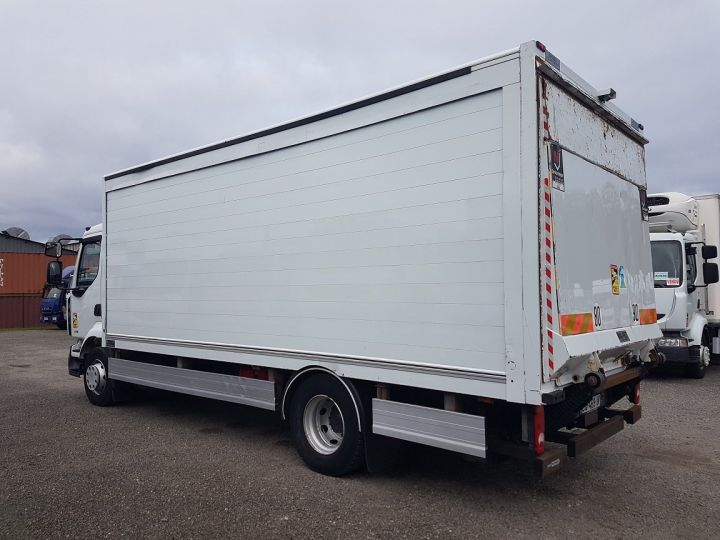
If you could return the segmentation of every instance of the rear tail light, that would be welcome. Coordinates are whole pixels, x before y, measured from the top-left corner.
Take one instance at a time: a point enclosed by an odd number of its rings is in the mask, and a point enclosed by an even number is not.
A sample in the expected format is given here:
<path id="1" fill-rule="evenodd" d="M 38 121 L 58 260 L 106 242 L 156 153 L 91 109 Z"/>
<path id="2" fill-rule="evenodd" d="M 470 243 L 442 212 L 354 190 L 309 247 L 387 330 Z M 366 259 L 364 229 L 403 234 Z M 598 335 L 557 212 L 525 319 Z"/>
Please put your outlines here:
<path id="1" fill-rule="evenodd" d="M 534 420 L 533 424 L 534 428 L 533 440 L 534 450 L 536 455 L 540 455 L 544 453 L 545 449 L 544 442 L 545 444 L 545 427 L 544 408 L 540 405 L 536 405 L 534 412 Z"/>
<path id="2" fill-rule="evenodd" d="M 629 395 L 629 399 L 632 403 L 636 405 L 640 404 L 640 383 L 638 383 L 633 386 Z"/>

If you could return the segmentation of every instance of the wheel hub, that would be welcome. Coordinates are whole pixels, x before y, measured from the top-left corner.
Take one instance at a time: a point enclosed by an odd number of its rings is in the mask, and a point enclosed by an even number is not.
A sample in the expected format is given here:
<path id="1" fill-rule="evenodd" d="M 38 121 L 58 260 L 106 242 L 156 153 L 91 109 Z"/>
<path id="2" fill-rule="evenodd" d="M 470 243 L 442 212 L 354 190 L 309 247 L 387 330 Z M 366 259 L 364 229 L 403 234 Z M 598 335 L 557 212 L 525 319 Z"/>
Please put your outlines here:
<path id="1" fill-rule="evenodd" d="M 96 361 L 89 365 L 85 372 L 85 384 L 90 391 L 100 396 L 104 390 L 107 383 L 107 374 L 104 366 L 101 361 Z"/>
<path id="2" fill-rule="evenodd" d="M 324 455 L 329 455 L 337 451 L 343 441 L 344 427 L 344 420 L 339 407 L 333 399 L 325 395 L 317 395 L 307 402 L 303 415 L 303 427 L 307 440 L 314 450 Z"/>
<path id="3" fill-rule="evenodd" d="M 710 349 L 708 346 L 702 345 L 701 348 L 700 352 L 701 356 L 701 361 L 705 367 L 709 366 L 711 357 L 710 353 Z"/>

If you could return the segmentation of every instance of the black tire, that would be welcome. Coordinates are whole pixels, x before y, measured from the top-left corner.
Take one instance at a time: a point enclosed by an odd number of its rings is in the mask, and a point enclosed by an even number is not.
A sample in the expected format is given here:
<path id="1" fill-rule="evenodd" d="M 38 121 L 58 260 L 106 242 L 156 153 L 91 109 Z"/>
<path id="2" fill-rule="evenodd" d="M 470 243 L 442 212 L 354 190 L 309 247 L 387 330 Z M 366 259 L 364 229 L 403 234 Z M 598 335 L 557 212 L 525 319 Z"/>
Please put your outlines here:
<path id="1" fill-rule="evenodd" d="M 701 346 L 692 346 L 689 351 L 690 357 L 693 361 L 693 363 L 686 365 L 686 376 L 690 378 L 701 379 L 705 377 L 707 367 L 701 356 Z M 702 337 L 702 345 L 709 348 L 709 337 L 706 331 Z"/>
<path id="2" fill-rule="evenodd" d="M 101 349 L 96 348 L 90 351 L 84 358 L 83 379 L 83 383 L 88 400 L 94 405 L 99 406 L 109 406 L 114 404 L 113 383 L 107 376 L 108 372 L 108 363 L 106 353 Z"/>
<path id="3" fill-rule="evenodd" d="M 358 420 L 355 399 L 344 385 L 336 378 L 329 375 L 319 374 L 310 376 L 300 382 L 292 397 L 290 404 L 290 419 L 292 436 L 298 453 L 308 467 L 317 472 L 331 476 L 341 476 L 357 470 L 364 464 L 364 443 Z M 322 426 L 318 422 L 305 421 L 306 416 L 310 418 L 324 418 Z M 309 432 L 305 429 L 306 423 L 310 423 Z M 325 454 L 318 449 L 325 446 Z M 313 409 L 317 411 L 316 415 L 312 414 Z"/>

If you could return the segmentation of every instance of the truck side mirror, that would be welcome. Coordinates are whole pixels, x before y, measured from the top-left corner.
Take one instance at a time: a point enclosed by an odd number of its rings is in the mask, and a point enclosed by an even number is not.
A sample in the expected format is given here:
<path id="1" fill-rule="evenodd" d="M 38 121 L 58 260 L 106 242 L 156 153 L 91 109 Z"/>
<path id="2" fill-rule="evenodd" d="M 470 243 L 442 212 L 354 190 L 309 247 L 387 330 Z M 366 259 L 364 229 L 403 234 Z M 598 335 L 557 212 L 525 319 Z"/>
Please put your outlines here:
<path id="1" fill-rule="evenodd" d="M 719 279 L 718 270 L 718 263 L 709 263 L 705 262 L 703 265 L 703 280 L 706 285 L 718 283 Z"/>
<path id="2" fill-rule="evenodd" d="M 53 257 L 58 258 L 62 256 L 62 244 L 59 242 L 47 242 L 45 245 L 45 255 L 49 257 Z"/>
<path id="3" fill-rule="evenodd" d="M 56 260 L 48 263 L 47 268 L 47 277 L 46 282 L 51 285 L 60 285 L 62 281 L 62 263 Z M 717 274 L 717 268 L 716 271 Z"/>
<path id="4" fill-rule="evenodd" d="M 717 258 L 717 247 L 712 245 L 706 245 L 702 247 L 702 255 L 703 259 L 708 260 L 712 259 Z"/>

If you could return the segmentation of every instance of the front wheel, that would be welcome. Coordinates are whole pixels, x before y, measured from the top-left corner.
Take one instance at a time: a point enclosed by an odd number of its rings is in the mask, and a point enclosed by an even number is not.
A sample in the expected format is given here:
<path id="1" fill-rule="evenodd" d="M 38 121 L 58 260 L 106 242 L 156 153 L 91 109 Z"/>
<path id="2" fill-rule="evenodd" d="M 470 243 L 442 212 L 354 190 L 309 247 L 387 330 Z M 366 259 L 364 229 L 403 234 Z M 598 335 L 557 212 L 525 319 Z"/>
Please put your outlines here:
<path id="1" fill-rule="evenodd" d="M 363 439 L 360 429 L 355 400 L 346 387 L 337 379 L 328 375 L 312 375 L 300 383 L 292 398 L 290 416 L 292 434 L 298 453 L 305 463 L 314 471 L 331 476 L 341 476 L 357 469 L 363 464 Z"/>
<path id="2" fill-rule="evenodd" d="M 710 363 L 710 346 L 709 346 L 707 334 L 703 334 L 702 343 L 700 346 L 694 346 L 690 348 L 690 357 L 697 361 L 686 366 L 686 375 L 691 378 L 697 379 L 701 379 L 705 377 L 707 367 Z"/>
<path id="3" fill-rule="evenodd" d="M 112 383 L 108 377 L 108 363 L 106 354 L 100 349 L 94 349 L 85 356 L 83 378 L 86 395 L 91 403 L 98 406 L 108 406 L 114 403 Z"/>

